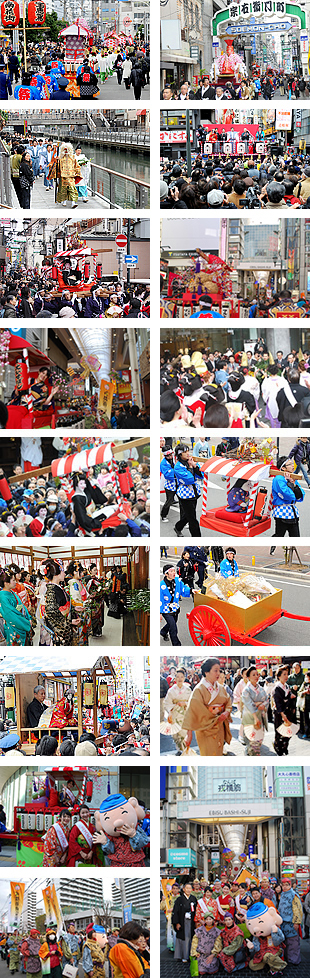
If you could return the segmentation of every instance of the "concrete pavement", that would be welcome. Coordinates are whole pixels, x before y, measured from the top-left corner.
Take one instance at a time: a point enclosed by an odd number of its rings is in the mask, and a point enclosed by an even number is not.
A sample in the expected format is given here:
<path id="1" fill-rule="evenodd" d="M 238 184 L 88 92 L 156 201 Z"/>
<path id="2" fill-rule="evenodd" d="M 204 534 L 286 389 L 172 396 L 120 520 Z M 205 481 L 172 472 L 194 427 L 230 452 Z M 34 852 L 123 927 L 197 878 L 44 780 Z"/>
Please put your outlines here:
<path id="1" fill-rule="evenodd" d="M 98 81 L 99 93 L 96 98 L 88 100 L 90 109 L 92 105 L 95 105 L 102 100 L 112 99 L 113 100 L 120 100 L 123 102 L 136 102 L 132 86 L 128 91 L 125 87 L 126 84 L 118 85 L 116 73 L 107 79 L 105 83 Z M 150 98 L 150 85 L 148 84 L 141 92 L 141 101 L 148 101 Z M 8 101 L 15 102 L 14 95 L 8 97 Z M 76 105 L 83 100 L 76 99 L 71 103 Z M 13 84 L 13 92 L 15 87 Z"/>
<path id="2" fill-rule="evenodd" d="M 236 710 L 234 709 L 232 715 L 230 727 L 232 736 L 232 740 L 229 746 L 226 744 L 224 750 L 224 756 L 245 756 L 245 748 L 238 739 L 241 720 L 239 715 L 236 715 Z M 289 749 L 289 756 L 299 756 L 303 755 L 309 757 L 310 751 L 310 739 L 303 740 L 300 734 L 291 738 Z M 269 723 L 268 730 L 265 734 L 264 741 L 261 750 L 261 756 L 271 757 L 277 757 L 273 748 L 274 732 L 273 724 Z M 177 749 L 172 737 L 167 737 L 161 734 L 160 737 L 160 755 L 177 754 Z M 191 747 L 195 749 L 198 756 L 200 756 L 197 744 L 193 737 Z"/>

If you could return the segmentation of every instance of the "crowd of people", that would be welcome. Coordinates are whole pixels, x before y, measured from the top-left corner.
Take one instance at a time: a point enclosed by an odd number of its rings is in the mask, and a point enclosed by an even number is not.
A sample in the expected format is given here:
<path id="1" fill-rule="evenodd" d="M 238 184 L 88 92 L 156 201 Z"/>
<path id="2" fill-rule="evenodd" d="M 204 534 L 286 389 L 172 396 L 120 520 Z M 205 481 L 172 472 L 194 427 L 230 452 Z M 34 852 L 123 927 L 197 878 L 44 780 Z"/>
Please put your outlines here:
<path id="1" fill-rule="evenodd" d="M 100 87 L 110 78 L 115 76 L 119 85 L 123 82 L 126 90 L 132 89 L 135 100 L 140 100 L 142 89 L 149 84 L 150 66 L 150 47 L 138 36 L 133 39 L 120 38 L 117 48 L 109 38 L 103 38 L 101 43 L 94 43 L 90 36 L 84 51 L 84 57 L 78 61 L 74 78 L 66 76 L 66 48 L 60 35 L 58 41 L 54 42 L 47 38 L 37 43 L 27 42 L 27 69 L 24 68 L 24 51 L 20 48 L 14 50 L 11 44 L 0 52 L 0 98 L 6 100 L 13 97 L 18 100 L 27 98 L 31 100 L 48 99 L 56 101 L 75 99 L 95 99 L 100 93 Z"/>
<path id="2" fill-rule="evenodd" d="M 33 269 L 24 267 L 7 265 L 0 287 L 0 318 L 90 318 L 150 318 L 150 288 L 147 284 L 119 282 L 108 283 L 94 282 L 80 294 L 69 288 L 64 288 L 54 284 L 52 277 L 52 260 L 47 259 L 39 271 L 37 266 Z M 68 263 L 70 274 L 69 284 L 80 281 L 80 272 L 76 268 L 77 262 L 72 258 Z"/>
<path id="3" fill-rule="evenodd" d="M 48 973 L 53 978 L 60 978 L 66 966 L 72 966 L 77 969 L 76 974 L 83 974 L 86 978 L 90 978 L 94 975 L 112 975 L 119 978 L 128 978 L 134 974 L 148 978 L 150 973 L 150 931 L 135 921 L 128 922 L 120 927 L 106 927 L 90 922 L 83 931 L 71 920 L 60 931 L 54 926 L 50 926 L 40 931 L 35 927 L 21 927 L 0 931 L 0 956 L 12 974 L 21 971 L 28 976 L 35 974 L 39 978 Z"/>
<path id="4" fill-rule="evenodd" d="M 186 354 L 173 355 L 168 351 L 164 351 L 161 360 L 160 389 L 160 411 L 161 423 L 167 428 L 175 429 L 176 425 L 180 426 L 219 428 L 238 427 L 307 428 L 310 424 L 310 354 L 308 350 L 291 349 L 288 353 L 278 350 L 275 356 L 271 354 L 264 339 L 259 337 L 251 350 L 234 352 L 231 347 L 222 352 L 218 350 L 211 352 L 210 348 L 198 350 L 189 349 Z M 250 309 L 254 315 L 258 306 L 262 307 L 263 303 L 255 300 Z M 299 302 L 307 308 L 308 304 L 303 295 Z"/>
<path id="5" fill-rule="evenodd" d="M 36 181 L 43 177 L 43 185 L 46 192 L 53 192 L 53 203 L 64 205 L 68 202 L 74 208 L 80 203 L 88 203 L 89 189 L 88 187 L 91 169 L 90 161 L 83 151 L 81 145 L 77 145 L 75 150 L 70 142 L 59 143 L 58 139 L 49 136 L 41 137 L 30 136 L 25 139 L 19 134 L 10 135 L 5 133 L 2 138 L 10 156 L 11 178 L 18 202 L 22 209 L 29 209 L 31 205 L 31 193 Z"/>
<path id="6" fill-rule="evenodd" d="M 273 69 L 265 72 L 261 76 L 257 73 L 242 79 L 229 79 L 222 83 L 217 83 L 206 74 L 198 80 L 198 84 L 193 84 L 188 81 L 183 81 L 179 86 L 174 83 L 167 83 L 161 91 L 161 99 L 166 100 L 209 100 L 216 101 L 233 99 L 251 101 L 260 99 L 269 100 L 280 97 L 295 100 L 300 98 L 305 99 L 309 97 L 309 79 L 292 72 L 286 72 L 280 67 L 277 71 Z"/>
<path id="7" fill-rule="evenodd" d="M 90 637 L 101 638 L 104 625 L 104 608 L 106 604 L 108 616 L 120 620 L 127 612 L 129 586 L 126 573 L 120 565 L 113 566 L 100 577 L 96 562 L 84 567 L 80 560 L 71 560 L 65 569 L 62 560 L 58 558 L 45 560 L 37 572 L 23 569 L 13 560 L 0 570 L 0 613 L 2 617 L 1 630 L 7 645 L 88 645 Z"/>
<path id="8" fill-rule="evenodd" d="M 256 877 L 248 858 L 244 866 L 244 881 L 240 882 L 230 868 L 208 882 L 203 878 L 192 879 L 185 876 L 166 881 L 162 878 L 161 910 L 165 912 L 167 924 L 167 947 L 174 955 L 174 960 L 190 964 L 190 975 L 198 975 L 238 972 L 248 967 L 253 972 L 266 969 L 270 975 L 282 973 L 288 964 L 301 965 L 301 937 L 309 938 L 310 889 L 304 894 L 299 893 L 295 878 L 283 875 L 280 880 L 265 870 L 260 879 Z"/>
<path id="9" fill-rule="evenodd" d="M 256 156 L 255 139 L 245 127 L 240 136 L 234 128 L 220 136 L 216 128 L 209 133 L 201 124 L 197 133 L 201 146 L 201 152 L 194 155 L 190 174 L 186 162 L 181 158 L 176 162 L 162 162 L 160 174 L 160 208 L 165 209 L 275 209 L 289 207 L 295 209 L 310 209 L 310 159 L 296 151 L 285 151 L 277 145 L 270 145 L 264 155 Z M 213 142 L 213 156 L 204 155 L 206 139 Z M 233 148 L 230 154 L 223 153 L 223 144 L 226 140 Z M 238 156 L 238 146 L 239 138 L 244 143 L 245 153 Z M 258 133 L 256 140 L 263 139 Z"/>
<path id="10" fill-rule="evenodd" d="M 54 480 L 50 473 L 31 478 L 31 464 L 23 461 L 26 471 L 22 472 L 22 465 L 15 463 L 11 474 L 19 479 L 10 485 L 0 469 L 0 537 L 29 537 L 122 536 L 138 537 L 150 535 L 150 466 L 144 462 L 132 468 L 128 462 L 114 460 L 112 470 L 108 464 L 100 464 L 84 472 L 76 473 Z"/>
<path id="11" fill-rule="evenodd" d="M 278 756 L 288 755 L 290 738 L 299 730 L 302 739 L 310 739 L 310 672 L 303 671 L 299 661 L 292 666 L 283 663 L 276 667 L 271 664 L 268 668 L 258 669 L 254 663 L 236 670 L 221 669 L 219 659 L 211 658 L 197 666 L 186 667 L 180 664 L 175 665 L 171 659 L 161 667 L 161 719 L 167 721 L 167 734 L 170 724 L 178 755 L 186 752 L 192 742 L 193 732 L 196 737 L 199 753 L 204 756 L 222 756 L 225 744 L 231 744 L 232 736 L 230 727 L 237 717 L 240 721 L 238 738 L 248 756 L 259 756 L 268 724 L 273 725 L 273 749 Z M 185 561 L 189 559 L 186 552 Z"/>

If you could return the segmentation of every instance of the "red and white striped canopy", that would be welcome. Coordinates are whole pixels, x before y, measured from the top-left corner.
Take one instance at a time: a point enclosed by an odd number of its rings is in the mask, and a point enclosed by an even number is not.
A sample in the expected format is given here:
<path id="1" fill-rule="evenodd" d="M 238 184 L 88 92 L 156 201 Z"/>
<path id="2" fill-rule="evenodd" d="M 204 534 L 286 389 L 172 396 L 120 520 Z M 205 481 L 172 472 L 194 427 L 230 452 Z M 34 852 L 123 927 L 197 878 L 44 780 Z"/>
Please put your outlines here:
<path id="1" fill-rule="evenodd" d="M 238 460 L 213 457 L 199 463 L 202 470 L 208 474 L 219 475 L 223 477 L 237 477 L 252 481 L 256 481 L 262 478 L 268 478 L 270 469 L 270 465 L 263 462 L 255 462 L 243 461 Z"/>
<path id="2" fill-rule="evenodd" d="M 62 458 L 53 460 L 51 465 L 52 477 L 62 477 L 74 472 L 85 471 L 90 467 L 102 463 L 109 463 L 112 459 L 112 454 L 111 443 L 103 445 L 62 457 Z"/>

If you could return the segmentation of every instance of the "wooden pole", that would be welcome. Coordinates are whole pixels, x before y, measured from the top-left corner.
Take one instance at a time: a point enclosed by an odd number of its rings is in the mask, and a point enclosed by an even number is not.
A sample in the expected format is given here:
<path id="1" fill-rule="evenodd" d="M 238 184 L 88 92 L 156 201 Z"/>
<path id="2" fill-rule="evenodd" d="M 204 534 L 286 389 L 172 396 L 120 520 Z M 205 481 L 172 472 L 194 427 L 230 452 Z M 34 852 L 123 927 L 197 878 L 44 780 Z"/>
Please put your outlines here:
<path id="1" fill-rule="evenodd" d="M 26 34 L 25 13 L 25 0 L 22 0 L 23 25 L 23 35 L 24 57 L 24 66 L 26 73 L 27 71 L 27 55 L 26 38 Z"/>
<path id="2" fill-rule="evenodd" d="M 78 733 L 80 738 L 83 732 L 83 727 L 82 704 L 82 691 L 81 672 L 79 669 L 77 672 L 77 695 L 78 717 Z"/>

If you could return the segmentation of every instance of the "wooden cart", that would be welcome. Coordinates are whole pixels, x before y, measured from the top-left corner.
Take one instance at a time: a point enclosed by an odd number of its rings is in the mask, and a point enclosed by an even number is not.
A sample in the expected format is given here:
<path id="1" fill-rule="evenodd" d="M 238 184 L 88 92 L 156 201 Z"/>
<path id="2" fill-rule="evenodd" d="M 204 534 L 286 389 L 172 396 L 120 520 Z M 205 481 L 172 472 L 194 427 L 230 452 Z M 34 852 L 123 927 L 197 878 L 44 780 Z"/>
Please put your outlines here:
<path id="1" fill-rule="evenodd" d="M 274 593 L 254 603 L 248 609 L 240 608 L 216 597 L 209 593 L 205 596 L 200 592 L 194 592 L 194 609 L 187 615 L 190 634 L 195 645 L 206 646 L 230 646 L 233 640 L 241 645 L 266 646 L 272 644 L 259 641 L 256 636 L 283 617 L 297 620 L 310 621 L 309 617 L 296 616 L 281 608 L 282 598 L 282 589 L 276 589 Z"/>

